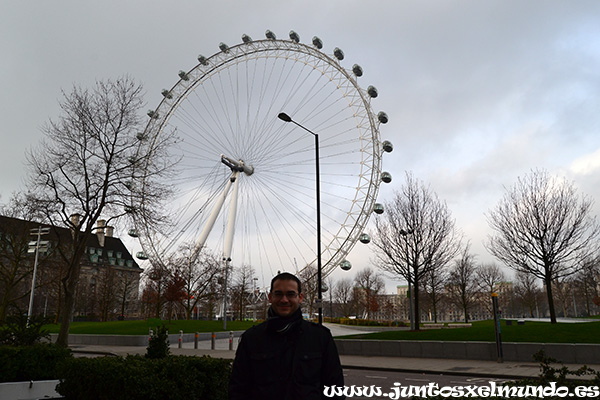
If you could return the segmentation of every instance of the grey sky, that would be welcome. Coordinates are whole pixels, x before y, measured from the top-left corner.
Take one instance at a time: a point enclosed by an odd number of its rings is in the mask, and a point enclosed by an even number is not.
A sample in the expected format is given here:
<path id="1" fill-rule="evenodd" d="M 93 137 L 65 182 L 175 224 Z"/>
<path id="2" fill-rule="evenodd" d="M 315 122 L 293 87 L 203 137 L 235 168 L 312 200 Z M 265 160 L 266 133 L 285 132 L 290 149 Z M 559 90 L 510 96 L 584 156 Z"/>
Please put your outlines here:
<path id="1" fill-rule="evenodd" d="M 480 261 L 492 260 L 481 244 L 488 230 L 483 213 L 499 201 L 504 189 L 533 168 L 543 168 L 575 182 L 580 191 L 600 201 L 600 5 L 595 1 L 301 1 L 290 2 L 272 1 L 34 1 L 0 0 L 0 64 L 2 135 L 0 166 L 0 201 L 4 201 L 23 184 L 25 151 L 40 140 L 40 126 L 59 114 L 57 102 L 63 89 L 69 92 L 73 84 L 90 87 L 96 79 L 115 78 L 127 73 L 144 84 L 149 110 L 159 104 L 161 89 L 173 86 L 179 70 L 192 68 L 199 53 L 207 55 L 217 52 L 219 42 L 238 44 L 243 33 L 260 39 L 268 28 L 283 38 L 293 28 L 305 43 L 316 34 L 325 42 L 324 51 L 331 53 L 336 46 L 345 51 L 347 68 L 358 62 L 366 72 L 360 84 L 377 86 L 380 94 L 374 107 L 387 112 L 391 121 L 382 127 L 382 138 L 392 140 L 396 150 L 384 159 L 384 169 L 391 172 L 395 180 L 381 190 L 380 200 L 389 199 L 409 169 L 446 201 Z M 355 251 L 358 266 L 367 264 L 369 257 L 363 246 Z"/>

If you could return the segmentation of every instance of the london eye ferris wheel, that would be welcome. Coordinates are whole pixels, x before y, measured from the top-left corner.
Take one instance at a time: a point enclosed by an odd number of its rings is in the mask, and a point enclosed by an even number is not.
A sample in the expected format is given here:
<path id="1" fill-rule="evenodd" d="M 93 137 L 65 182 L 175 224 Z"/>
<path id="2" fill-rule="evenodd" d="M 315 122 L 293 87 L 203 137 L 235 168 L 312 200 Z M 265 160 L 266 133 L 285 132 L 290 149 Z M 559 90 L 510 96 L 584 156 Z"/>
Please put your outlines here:
<path id="1" fill-rule="evenodd" d="M 149 231 L 147 221 L 136 219 L 135 225 L 143 250 L 137 257 L 162 262 L 182 245 L 192 243 L 197 250 L 206 249 L 220 254 L 234 265 L 253 267 L 263 279 L 270 278 L 279 270 L 296 271 L 316 265 L 315 241 L 315 144 L 311 135 L 276 118 L 283 111 L 320 136 L 321 252 L 323 277 L 338 267 L 349 270 L 350 262 L 345 258 L 356 243 L 370 241 L 365 229 L 371 213 L 384 211 L 376 201 L 380 182 L 389 182 L 392 176 L 381 170 L 383 153 L 393 150 L 391 143 L 380 139 L 379 127 L 388 121 L 387 115 L 372 108 L 378 93 L 372 85 L 363 90 L 358 82 L 364 71 L 355 63 L 349 70 L 343 66 L 344 54 L 338 47 L 330 54 L 323 52 L 323 42 L 316 36 L 306 45 L 293 30 L 286 39 L 279 39 L 269 30 L 265 39 L 253 40 L 247 35 L 242 35 L 242 43 L 232 46 L 221 43 L 217 52 L 211 56 L 199 56 L 197 65 L 188 71 L 180 71 L 178 80 L 172 88 L 163 90 L 163 98 L 157 108 L 148 112 L 149 121 L 140 139 L 140 151 L 145 151 L 166 132 L 175 133 L 178 139 L 167 151 L 177 164 L 173 180 L 174 196 L 167 201 L 167 214 L 170 219 L 160 230 Z"/>

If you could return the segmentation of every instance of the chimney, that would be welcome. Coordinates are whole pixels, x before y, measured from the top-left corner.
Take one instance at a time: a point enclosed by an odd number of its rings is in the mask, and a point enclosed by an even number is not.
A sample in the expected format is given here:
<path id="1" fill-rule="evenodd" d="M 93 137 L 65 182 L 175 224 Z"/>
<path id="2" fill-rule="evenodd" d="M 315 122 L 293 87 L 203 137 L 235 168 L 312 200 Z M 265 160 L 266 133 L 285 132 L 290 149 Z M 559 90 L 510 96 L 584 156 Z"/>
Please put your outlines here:
<path id="1" fill-rule="evenodd" d="M 75 238 L 75 235 L 77 231 L 79 231 L 81 215 L 77 213 L 73 213 L 75 214 L 71 214 L 70 219 L 71 224 L 70 228 L 73 239 Z"/>
<path id="2" fill-rule="evenodd" d="M 81 215 L 76 213 L 72 214 L 71 213 L 70 220 L 71 224 L 76 228 L 78 228 L 79 227 Z"/>
<path id="3" fill-rule="evenodd" d="M 106 226 L 106 237 L 113 237 L 114 231 L 114 227 L 112 226 Z"/>
<path id="4" fill-rule="evenodd" d="M 106 221 L 104 220 L 99 220 L 101 219 L 97 220 L 96 233 L 100 247 L 104 247 L 105 237 L 105 225 Z"/>

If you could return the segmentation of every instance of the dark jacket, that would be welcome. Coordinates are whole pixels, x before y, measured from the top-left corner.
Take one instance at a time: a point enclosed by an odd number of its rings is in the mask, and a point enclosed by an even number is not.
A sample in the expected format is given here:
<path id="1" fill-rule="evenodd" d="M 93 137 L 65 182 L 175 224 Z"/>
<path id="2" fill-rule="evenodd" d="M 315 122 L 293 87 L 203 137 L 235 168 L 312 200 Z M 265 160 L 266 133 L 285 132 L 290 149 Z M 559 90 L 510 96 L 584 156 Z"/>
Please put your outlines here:
<path id="1" fill-rule="evenodd" d="M 268 328 L 268 321 L 249 329 L 241 336 L 235 357 L 229 391 L 230 400 L 245 399 L 307 400 L 328 398 L 323 395 L 324 386 L 343 386 L 343 375 L 338 353 L 330 331 L 324 326 L 302 320 L 286 333 L 280 333 Z"/>

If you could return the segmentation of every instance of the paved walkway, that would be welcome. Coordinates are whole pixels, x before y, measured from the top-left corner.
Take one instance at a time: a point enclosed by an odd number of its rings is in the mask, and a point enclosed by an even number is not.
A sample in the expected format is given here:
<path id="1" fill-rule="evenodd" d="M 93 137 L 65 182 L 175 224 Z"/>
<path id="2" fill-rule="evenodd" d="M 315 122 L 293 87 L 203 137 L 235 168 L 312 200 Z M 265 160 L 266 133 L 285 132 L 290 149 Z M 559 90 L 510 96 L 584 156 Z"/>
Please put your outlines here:
<path id="1" fill-rule="evenodd" d="M 540 373 L 540 365 L 534 362 L 506 362 L 500 363 L 492 361 L 420 358 L 394 357 L 369 357 L 346 355 L 340 356 L 342 367 L 347 368 L 396 371 L 408 372 L 479 376 L 483 377 L 514 378 L 537 377 Z M 234 350 L 229 350 L 229 339 L 215 339 L 215 350 L 211 349 L 211 340 L 202 340 L 198 342 L 198 349 L 194 349 L 194 342 L 182 343 L 182 349 L 176 344 L 171 346 L 171 353 L 175 355 L 188 355 L 201 356 L 206 355 L 216 358 L 233 359 L 239 338 L 234 338 L 231 344 Z M 140 346 L 108 346 L 79 345 L 70 347 L 78 353 L 97 354 L 112 354 L 122 356 L 129 354 L 146 354 L 146 347 Z M 331 330 L 334 337 L 368 332 L 368 330 L 326 324 Z M 565 365 L 574 371 L 582 365 L 570 365 Z M 600 372 L 600 364 L 588 366 Z"/>

